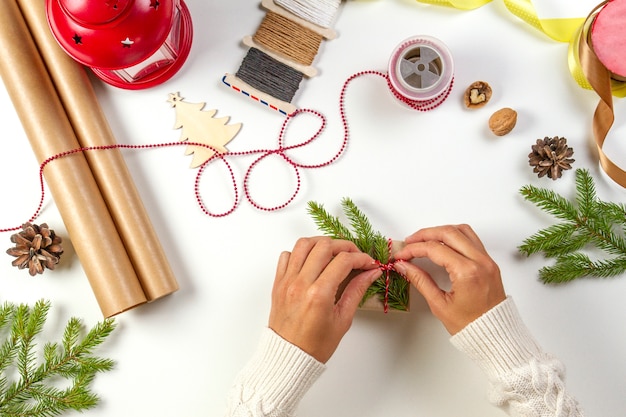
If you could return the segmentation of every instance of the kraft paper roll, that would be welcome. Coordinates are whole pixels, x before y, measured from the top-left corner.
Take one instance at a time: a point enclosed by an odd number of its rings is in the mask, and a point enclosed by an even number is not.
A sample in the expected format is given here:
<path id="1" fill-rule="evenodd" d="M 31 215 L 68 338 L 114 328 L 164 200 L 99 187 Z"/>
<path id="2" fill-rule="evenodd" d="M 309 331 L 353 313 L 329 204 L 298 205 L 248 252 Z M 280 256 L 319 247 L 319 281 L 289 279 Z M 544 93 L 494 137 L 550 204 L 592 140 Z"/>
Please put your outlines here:
<path id="1" fill-rule="evenodd" d="M 133 265 L 148 301 L 152 301 L 178 290 L 178 284 L 123 158 L 120 149 L 85 152 L 86 158 Z M 68 116 L 81 147 L 115 145 L 116 141 L 108 123 L 100 107 L 91 83 L 83 66 L 76 62 L 63 51 L 54 38 L 47 22 L 45 7 L 45 0 L 17 0 L 30 31 L 37 45 Z"/>
<path id="2" fill-rule="evenodd" d="M 47 184 L 62 217 L 75 250 L 82 264 L 104 316 L 109 317 L 141 304 L 147 301 L 138 279 L 84 155 L 78 153 L 54 161 L 45 167 L 44 173 Z M 51 156 L 80 147 L 74 132 L 18 6 L 14 0 L 1 0 L 0 8 L 0 73 L 37 159 L 40 164 Z"/>

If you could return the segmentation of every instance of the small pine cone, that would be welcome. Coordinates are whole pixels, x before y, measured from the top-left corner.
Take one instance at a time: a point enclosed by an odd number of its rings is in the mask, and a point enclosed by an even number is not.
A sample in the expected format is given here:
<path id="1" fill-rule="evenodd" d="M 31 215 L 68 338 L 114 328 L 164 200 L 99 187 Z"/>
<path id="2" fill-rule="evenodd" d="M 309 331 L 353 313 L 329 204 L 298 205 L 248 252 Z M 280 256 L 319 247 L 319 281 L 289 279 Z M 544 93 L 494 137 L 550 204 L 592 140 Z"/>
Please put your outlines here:
<path id="1" fill-rule="evenodd" d="M 49 229 L 47 224 L 36 225 L 29 223 L 25 223 L 22 227 L 22 231 L 11 236 L 11 242 L 15 243 L 15 247 L 8 249 L 6 253 L 17 258 L 11 264 L 21 269 L 28 268 L 30 275 L 42 274 L 45 268 L 53 270 L 58 263 L 63 250 L 61 244 L 62 238 L 56 235 L 53 230 Z"/>
<path id="2" fill-rule="evenodd" d="M 554 180 L 559 179 L 562 175 L 562 171 L 572 169 L 571 165 L 575 160 L 571 158 L 574 152 L 572 148 L 567 146 L 567 141 L 564 137 L 554 137 L 550 138 L 546 137 L 543 139 L 537 139 L 536 144 L 531 147 L 532 151 L 529 155 L 529 165 L 534 167 L 533 172 L 538 174 L 539 179 L 546 175 Z"/>

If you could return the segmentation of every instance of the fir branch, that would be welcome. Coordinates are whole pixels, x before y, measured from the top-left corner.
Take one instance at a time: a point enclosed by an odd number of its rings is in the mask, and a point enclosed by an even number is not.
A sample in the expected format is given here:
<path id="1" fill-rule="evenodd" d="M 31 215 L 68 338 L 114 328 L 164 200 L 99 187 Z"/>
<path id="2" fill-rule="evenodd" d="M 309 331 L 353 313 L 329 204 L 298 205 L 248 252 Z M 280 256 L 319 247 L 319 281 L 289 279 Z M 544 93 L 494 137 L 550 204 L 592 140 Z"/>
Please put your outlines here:
<path id="1" fill-rule="evenodd" d="M 388 238 L 377 232 L 373 240 L 372 252 L 371 256 L 375 259 L 379 260 L 383 264 L 388 263 L 390 259 L 390 255 L 389 244 Z"/>
<path id="2" fill-rule="evenodd" d="M 540 189 L 530 185 L 521 188 L 520 193 L 529 201 L 533 202 L 536 206 L 562 220 L 561 222 L 540 230 L 526 239 L 518 248 L 520 252 L 528 256 L 541 252 L 548 258 L 554 258 L 557 262 L 552 266 L 547 266 L 540 269 L 539 276 L 544 283 L 561 283 L 584 277 L 614 277 L 626 271 L 626 205 L 602 201 L 597 198 L 594 180 L 587 170 L 580 169 L 576 171 L 576 200 L 572 202 L 550 190 Z M 587 255 L 581 252 L 588 248 L 598 249 L 609 257 L 594 261 Z"/>
<path id="3" fill-rule="evenodd" d="M 389 308 L 404 311 L 408 310 L 409 304 L 409 294 L 407 281 L 395 271 L 390 271 L 390 285 L 388 301 Z M 372 296 L 379 295 L 380 299 L 382 300 L 384 296 L 386 284 L 386 280 L 384 276 L 382 276 L 373 283 L 368 290 L 365 297 L 361 300 L 361 305 L 369 298 Z"/>
<path id="4" fill-rule="evenodd" d="M 575 175 L 576 191 L 576 200 L 578 207 L 578 211 L 582 217 L 587 218 L 593 217 L 597 199 L 594 182 L 590 175 Z"/>
<path id="5" fill-rule="evenodd" d="M 535 253 L 542 252 L 550 252 L 550 256 L 558 255 L 562 253 L 561 248 L 568 246 L 564 248 L 565 252 L 569 252 L 570 247 L 576 246 L 574 250 L 579 249 L 589 242 L 583 235 L 583 242 L 575 241 L 578 245 L 573 244 L 567 245 L 577 229 L 576 223 L 556 224 L 541 230 L 524 240 L 524 243 L 518 248 L 521 252 L 528 256 Z"/>
<path id="6" fill-rule="evenodd" d="M 577 211 L 573 204 L 563 197 L 551 190 L 539 188 L 532 185 L 528 185 L 521 188 L 520 192 L 524 197 L 526 199 L 536 204 L 541 209 L 558 218 L 566 220 L 574 220 L 577 216 Z"/>
<path id="7" fill-rule="evenodd" d="M 612 277 L 622 274 L 626 268 L 626 258 L 615 258 L 606 260 L 592 261 L 587 255 L 577 252 L 558 257 L 556 265 L 543 267 L 540 271 L 540 275 L 545 282 L 556 283 L 563 283 L 571 281 L 575 279 L 586 277 L 592 277 L 605 278 Z"/>
<path id="8" fill-rule="evenodd" d="M 22 304 L 17 306 L 6 302 L 0 310 L 0 334 L 7 336 L 0 349 L 0 416 L 5 417 L 30 416 L 36 417 L 47 416 L 56 416 L 70 410 L 82 411 L 94 407 L 98 402 L 98 396 L 90 391 L 90 386 L 97 373 L 108 371 L 114 366 L 113 361 L 91 355 L 93 350 L 103 342 L 115 328 L 114 319 L 107 319 L 95 326 L 81 339 L 82 323 L 78 318 L 71 318 L 65 328 L 62 344 L 49 342 L 43 346 L 42 363 L 37 365 L 36 337 L 42 332 L 51 304 L 41 299 L 32 307 Z M 8 375 L 13 366 L 18 372 L 19 378 L 10 383 Z M 67 379 L 70 385 L 65 388 L 57 388 L 59 379 Z"/>
<path id="9" fill-rule="evenodd" d="M 352 200 L 348 198 L 344 198 L 341 203 L 345 214 L 355 234 L 354 242 L 361 251 L 368 252 L 374 245 L 375 234 L 369 220 L 360 209 L 356 206 Z M 374 255 L 371 252 L 370 255 Z"/>
<path id="10" fill-rule="evenodd" d="M 323 205 L 310 201 L 308 204 L 308 212 L 314 220 L 319 230 L 323 232 L 326 235 L 338 239 L 353 241 L 355 240 L 350 230 L 342 224 L 339 218 L 331 215 L 326 211 Z"/>
<path id="11" fill-rule="evenodd" d="M 375 259 L 384 264 L 389 262 L 389 252 L 388 239 L 379 232 L 374 231 L 370 221 L 360 209 L 349 198 L 344 198 L 341 203 L 344 214 L 348 220 L 352 229 L 344 225 L 338 217 L 330 215 L 321 204 L 312 201 L 308 202 L 308 211 L 320 231 L 333 238 L 351 241 L 362 251 L 367 253 Z M 390 308 L 407 311 L 409 307 L 409 285 L 407 281 L 393 270 L 390 275 L 390 286 L 388 294 L 388 304 Z M 369 288 L 361 301 L 361 305 L 369 298 L 377 295 L 383 301 L 385 292 L 385 277 L 383 276 L 374 282 Z"/>
<path id="12" fill-rule="evenodd" d="M 610 222 L 614 224 L 621 224 L 626 217 L 626 207 L 624 204 L 611 202 L 597 201 L 596 204 L 599 210 L 604 213 L 604 217 Z M 623 228 L 622 231 L 626 231 L 626 222 L 622 224 Z"/>

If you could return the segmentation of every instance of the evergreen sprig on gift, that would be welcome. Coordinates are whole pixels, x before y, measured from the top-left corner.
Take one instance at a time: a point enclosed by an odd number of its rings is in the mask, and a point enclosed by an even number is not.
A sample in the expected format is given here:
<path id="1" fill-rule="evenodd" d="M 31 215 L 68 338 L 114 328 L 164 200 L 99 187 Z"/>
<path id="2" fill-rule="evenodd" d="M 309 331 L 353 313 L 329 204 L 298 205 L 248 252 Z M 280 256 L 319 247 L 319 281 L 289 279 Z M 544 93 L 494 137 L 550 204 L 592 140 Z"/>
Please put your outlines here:
<path id="1" fill-rule="evenodd" d="M 344 198 L 341 203 L 344 214 L 349 222 L 349 227 L 343 224 L 339 217 L 329 214 L 321 204 L 312 201 L 308 202 L 308 212 L 315 222 L 319 230 L 326 235 L 336 239 L 341 239 L 353 242 L 358 248 L 383 264 L 387 264 L 390 260 L 389 243 L 388 239 L 379 232 L 374 231 L 369 220 L 361 210 L 348 198 Z M 409 308 L 409 283 L 395 271 L 390 271 L 390 284 L 388 294 L 388 306 L 393 309 L 405 311 Z M 372 296 L 377 295 L 384 301 L 386 283 L 384 276 L 377 280 L 368 289 L 362 300 L 361 305 Z"/>
<path id="2" fill-rule="evenodd" d="M 97 373 L 108 371 L 115 365 L 112 360 L 93 356 L 93 350 L 103 342 L 115 327 L 114 319 L 107 319 L 97 324 L 85 334 L 81 321 L 73 317 L 67 322 L 61 343 L 45 343 L 42 349 L 37 349 L 37 336 L 42 332 L 50 307 L 50 302 L 41 300 L 32 306 L 4 303 L 0 308 L 0 416 L 5 417 L 30 416 L 56 416 L 70 410 L 82 411 L 94 407 L 98 402 L 98 396 L 90 390 L 90 385 Z"/>
<path id="3" fill-rule="evenodd" d="M 568 282 L 581 277 L 612 277 L 622 274 L 626 269 L 626 206 L 622 204 L 602 201 L 597 197 L 594 180 L 587 170 L 580 169 L 576 171 L 576 200 L 572 202 L 553 191 L 528 185 L 521 188 L 520 192 L 526 200 L 533 202 L 536 206 L 560 219 L 559 223 L 540 230 L 525 240 L 519 248 L 520 252 L 528 256 L 542 251 L 545 256 L 557 260 L 554 265 L 541 268 L 539 272 L 540 279 L 545 283 L 559 283 Z M 607 257 L 598 256 L 594 260 L 588 253 L 595 249 Z"/>

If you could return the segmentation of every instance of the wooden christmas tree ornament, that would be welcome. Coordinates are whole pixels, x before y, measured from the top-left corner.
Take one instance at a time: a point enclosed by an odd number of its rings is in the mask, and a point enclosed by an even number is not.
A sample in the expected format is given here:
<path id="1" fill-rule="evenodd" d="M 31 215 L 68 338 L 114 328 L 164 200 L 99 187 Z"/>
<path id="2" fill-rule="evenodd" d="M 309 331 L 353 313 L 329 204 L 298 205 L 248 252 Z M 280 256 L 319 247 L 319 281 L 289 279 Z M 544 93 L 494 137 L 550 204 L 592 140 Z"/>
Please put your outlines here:
<path id="1" fill-rule="evenodd" d="M 217 153 L 223 154 L 229 152 L 225 145 L 232 140 L 239 131 L 241 127 L 241 123 L 233 124 L 228 124 L 229 117 L 214 118 L 217 110 L 202 111 L 206 103 L 190 103 L 184 102 L 182 97 L 177 93 L 169 94 L 168 102 L 176 109 L 176 116 L 175 129 L 182 129 L 180 141 L 185 141 L 197 143 L 206 144 L 206 147 L 198 145 L 190 145 L 186 148 L 185 155 L 194 155 L 190 167 L 195 168 L 200 167 Z"/>

